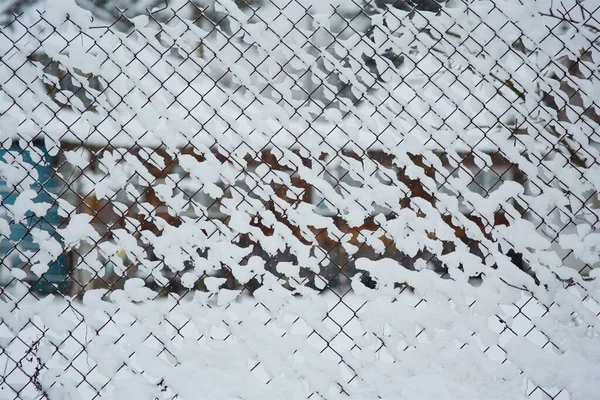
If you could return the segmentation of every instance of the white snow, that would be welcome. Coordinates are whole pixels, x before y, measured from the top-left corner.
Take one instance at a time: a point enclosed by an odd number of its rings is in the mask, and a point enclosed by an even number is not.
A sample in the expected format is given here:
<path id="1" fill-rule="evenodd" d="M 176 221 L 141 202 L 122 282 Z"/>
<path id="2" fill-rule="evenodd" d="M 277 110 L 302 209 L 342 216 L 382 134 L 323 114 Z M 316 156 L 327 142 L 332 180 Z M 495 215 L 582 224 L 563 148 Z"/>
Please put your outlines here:
<path id="1" fill-rule="evenodd" d="M 598 34 L 590 24 L 600 13 L 591 2 L 564 1 L 559 9 L 551 1 L 448 1 L 439 14 L 390 7 L 379 11 L 340 0 L 268 1 L 253 14 L 232 0 L 208 2 L 229 19 L 223 26 L 189 22 L 191 8 L 179 1 L 150 17 L 142 15 L 133 18 L 134 30 L 125 32 L 67 0 L 51 0 L 0 33 L 0 143 L 6 149 L 42 138 L 50 155 L 58 155 L 55 184 L 79 191 L 71 198 L 56 199 L 65 222 L 57 231 L 63 242 L 38 227 L 27 225 L 28 213 L 45 218 L 52 204 L 36 200 L 44 168 L 31 168 L 43 158 L 38 150 L 2 152 L 0 163 L 3 197 L 14 191 L 16 201 L 0 206 L 3 253 L 14 252 L 26 264 L 22 270 L 3 255 L 2 278 L 12 286 L 0 292 L 0 398 L 36 398 L 41 387 L 50 398 L 165 399 L 315 398 L 398 399 L 488 399 L 551 398 L 593 399 L 600 388 L 599 274 L 593 268 L 599 265 L 600 126 L 592 111 L 599 113 Z M 84 272 L 104 279 L 108 265 L 124 288 L 107 293 L 99 289 L 85 291 L 82 303 L 68 298 L 33 297 L 21 279 L 45 274 L 64 248 L 76 255 L 74 275 Z M 318 294 L 303 281 L 305 270 L 316 273 L 349 253 L 356 269 L 368 272 L 376 288 L 365 287 L 358 275 L 350 276 L 351 292 Z M 202 276 L 208 292 L 191 290 L 183 300 L 172 294 L 157 301 L 145 278 L 166 285 L 169 274 L 179 274 L 183 286 L 191 289 Z M 41 250 L 22 252 L 9 236 L 17 227 L 27 229 Z M 276 264 L 277 276 L 270 272 L 271 263 L 252 253 L 255 243 L 271 258 L 288 252 L 296 261 Z M 222 287 L 231 279 L 245 285 L 254 278 L 262 284 L 252 295 Z M 91 206 L 105 201 L 125 223 L 116 226 Z M 515 266 L 507 254 L 510 249 L 522 255 L 529 274 Z M 303 179 L 314 198 L 305 202 L 293 179 Z M 261 157 L 266 149 L 286 171 L 277 171 Z M 426 260 L 430 254 L 448 270 L 443 277 Z M 404 267 L 400 252 L 415 260 L 415 271 Z M 391 52 L 404 57 L 399 67 L 383 54 Z M 571 23 L 558 26 L 556 17 L 565 10 Z M 478 256 L 460 234 L 477 243 L 483 257 Z M 366 153 L 372 149 L 391 155 L 387 161 Z M 326 277 L 316 276 L 314 287 L 327 289 Z M 232 273 L 229 280 L 214 274 L 225 267 Z M 62 144 L 76 145 L 72 151 L 58 153 Z M 545 104 L 549 92 L 557 107 Z M 488 188 L 481 174 L 494 178 Z M 242 234 L 252 245 L 240 247 Z M 507 162 L 494 166 L 496 154 Z M 46 367 L 36 373 L 38 358 Z"/>
<path id="2" fill-rule="evenodd" d="M 523 295 L 517 302 L 522 311 L 513 306 L 494 314 L 486 315 L 473 308 L 453 308 L 454 302 L 423 302 L 407 290 L 396 296 L 396 303 L 384 298 L 369 301 L 350 292 L 341 300 L 332 292 L 305 298 L 290 298 L 279 312 L 269 309 L 252 297 L 244 296 L 233 302 L 220 300 L 227 293 L 219 292 L 219 305 L 197 293 L 176 301 L 173 297 L 136 304 L 116 293 L 112 294 L 113 302 L 100 301 L 93 290 L 85 295 L 84 304 L 57 299 L 41 302 L 27 297 L 20 302 L 17 318 L 30 317 L 32 324 L 21 329 L 17 340 L 6 345 L 1 367 L 9 372 L 1 388 L 7 393 L 27 381 L 25 373 L 31 373 L 36 361 L 25 361 L 22 373 L 7 356 L 15 357 L 39 335 L 38 328 L 48 327 L 37 353 L 47 365 L 39 377 L 54 396 L 68 396 L 64 391 L 73 390 L 82 398 L 90 398 L 99 390 L 101 398 L 145 399 L 149 393 L 158 397 L 176 393 L 183 399 L 197 398 L 198 393 L 209 393 L 212 399 L 229 399 L 241 395 L 264 398 L 305 398 L 314 391 L 327 398 L 337 398 L 341 387 L 350 394 L 350 398 L 421 399 L 430 398 L 459 399 L 523 399 L 538 384 L 551 394 L 556 386 L 571 394 L 572 398 L 593 398 L 596 392 L 598 342 L 590 339 L 582 349 L 570 348 L 564 355 L 558 354 L 526 317 L 535 315 L 536 301 Z M 534 325 L 557 324 L 556 317 L 544 317 L 539 313 Z M 36 390 L 29 384 L 21 396 L 36 396 Z M 12 335 L 3 324 L 1 336 L 7 341 Z M 160 380 L 168 386 L 167 392 L 161 392 Z M 133 279 L 126 294 L 133 296 Z M 481 326 L 488 326 L 489 333 L 484 334 Z"/>

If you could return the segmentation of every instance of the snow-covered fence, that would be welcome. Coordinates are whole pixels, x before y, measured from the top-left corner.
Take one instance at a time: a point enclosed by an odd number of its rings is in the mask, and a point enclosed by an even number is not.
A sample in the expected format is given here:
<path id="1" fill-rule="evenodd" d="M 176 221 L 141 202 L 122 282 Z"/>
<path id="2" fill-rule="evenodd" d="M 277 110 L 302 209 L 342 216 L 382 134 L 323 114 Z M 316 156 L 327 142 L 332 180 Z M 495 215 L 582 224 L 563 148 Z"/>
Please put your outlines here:
<path id="1" fill-rule="evenodd" d="M 494 0 L 106 0 L 5 0 L 0 7 L 0 398 L 13 399 L 309 399 L 594 399 L 600 397 L 600 197 L 600 7 L 595 0 L 532 1 Z"/>

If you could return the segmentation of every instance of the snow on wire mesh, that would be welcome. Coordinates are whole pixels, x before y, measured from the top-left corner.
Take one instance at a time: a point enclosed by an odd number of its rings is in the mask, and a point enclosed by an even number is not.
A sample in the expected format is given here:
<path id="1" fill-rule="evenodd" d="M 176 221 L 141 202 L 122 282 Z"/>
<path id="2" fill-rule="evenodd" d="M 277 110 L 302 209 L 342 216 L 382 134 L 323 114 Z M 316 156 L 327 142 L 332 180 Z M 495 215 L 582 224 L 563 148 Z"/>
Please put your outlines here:
<path id="1" fill-rule="evenodd" d="M 600 7 L 595 0 L 534 1 L 486 0 L 168 0 L 9 0 L 0 5 L 0 258 L 0 397 L 8 399 L 293 399 L 526 399 L 593 399 L 600 389 L 600 273 L 600 135 Z"/>

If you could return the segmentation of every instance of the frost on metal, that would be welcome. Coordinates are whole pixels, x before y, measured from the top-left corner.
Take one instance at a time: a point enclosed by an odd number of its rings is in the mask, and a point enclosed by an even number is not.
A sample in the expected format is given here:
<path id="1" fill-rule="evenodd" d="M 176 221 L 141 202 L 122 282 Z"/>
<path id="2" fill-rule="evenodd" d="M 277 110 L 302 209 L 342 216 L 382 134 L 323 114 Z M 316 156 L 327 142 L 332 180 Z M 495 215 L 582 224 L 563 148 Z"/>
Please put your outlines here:
<path id="1" fill-rule="evenodd" d="M 600 388 L 600 269 L 600 135 L 600 10 L 594 1 L 417 1 L 207 0 L 135 1 L 11 0 L 0 5 L 0 258 L 0 398 L 215 399 L 343 398 L 370 399 L 593 399 Z"/>

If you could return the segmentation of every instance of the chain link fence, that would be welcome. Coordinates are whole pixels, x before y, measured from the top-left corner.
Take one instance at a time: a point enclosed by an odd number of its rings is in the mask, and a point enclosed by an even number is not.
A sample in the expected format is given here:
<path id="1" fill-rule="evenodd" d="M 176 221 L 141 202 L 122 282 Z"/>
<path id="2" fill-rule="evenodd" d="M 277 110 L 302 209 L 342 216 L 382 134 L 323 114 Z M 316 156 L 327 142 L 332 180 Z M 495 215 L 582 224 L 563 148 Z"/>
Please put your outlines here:
<path id="1" fill-rule="evenodd" d="M 600 134 L 600 5 L 594 0 L 535 1 L 417 0 L 55 0 L 49 1 L 5 0 L 0 6 L 0 371 L 1 399 L 337 399 L 592 399 L 600 397 L 600 274 Z"/>

